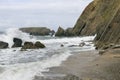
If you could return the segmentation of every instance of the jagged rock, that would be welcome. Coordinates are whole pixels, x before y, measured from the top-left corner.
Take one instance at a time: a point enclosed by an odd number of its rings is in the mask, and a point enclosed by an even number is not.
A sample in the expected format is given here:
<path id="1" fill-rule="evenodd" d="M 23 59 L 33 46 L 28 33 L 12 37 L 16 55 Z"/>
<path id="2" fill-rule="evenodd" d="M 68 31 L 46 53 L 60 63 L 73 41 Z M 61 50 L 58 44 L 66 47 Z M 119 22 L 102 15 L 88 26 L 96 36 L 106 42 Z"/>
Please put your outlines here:
<path id="1" fill-rule="evenodd" d="M 55 36 L 61 36 L 59 37 L 64 36 L 65 36 L 65 30 L 61 27 L 59 27 L 57 32 L 56 32 Z"/>
<path id="2" fill-rule="evenodd" d="M 14 44 L 13 44 L 12 48 L 17 47 L 22 47 L 22 40 L 18 38 L 14 38 L 13 40 Z"/>
<path id="3" fill-rule="evenodd" d="M 0 42 L 0 49 L 4 49 L 9 47 L 8 46 L 9 44 L 5 42 L 1 41 Z"/>
<path id="4" fill-rule="evenodd" d="M 45 45 L 38 41 L 35 43 L 35 48 L 45 48 Z"/>
<path id="5" fill-rule="evenodd" d="M 31 35 L 37 35 L 35 36 L 39 35 L 44 36 L 45 35 L 49 35 L 52 31 L 49 29 L 45 27 L 29 27 L 27 28 L 21 28 L 19 29 L 23 32 L 29 33 Z"/>

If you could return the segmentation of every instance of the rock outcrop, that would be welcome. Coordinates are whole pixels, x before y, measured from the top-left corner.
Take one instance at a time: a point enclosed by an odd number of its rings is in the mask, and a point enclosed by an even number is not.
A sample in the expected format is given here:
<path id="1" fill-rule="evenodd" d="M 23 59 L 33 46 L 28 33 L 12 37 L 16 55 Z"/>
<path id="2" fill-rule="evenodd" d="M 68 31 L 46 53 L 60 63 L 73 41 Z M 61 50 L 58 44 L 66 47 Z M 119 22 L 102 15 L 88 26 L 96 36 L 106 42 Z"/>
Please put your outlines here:
<path id="1" fill-rule="evenodd" d="M 22 40 L 18 38 L 13 38 L 13 40 L 14 44 L 13 44 L 12 48 L 18 47 L 22 47 Z"/>
<path id="2" fill-rule="evenodd" d="M 4 49 L 9 47 L 8 46 L 9 44 L 5 42 L 1 41 L 0 42 L 0 49 Z"/>
<path id="3" fill-rule="evenodd" d="M 59 27 L 55 35 L 55 36 L 59 36 L 60 37 L 65 36 L 65 30 L 61 27 Z"/>
<path id="4" fill-rule="evenodd" d="M 74 36 L 72 32 L 73 28 L 68 28 L 65 30 L 61 27 L 59 27 L 55 35 L 55 36 L 62 37 L 69 37 Z"/>
<path id="5" fill-rule="evenodd" d="M 23 50 L 30 49 L 34 49 L 45 48 L 45 45 L 38 41 L 35 43 L 35 44 L 31 42 L 25 42 L 22 48 L 20 49 Z"/>
<path id="6" fill-rule="evenodd" d="M 53 31 L 54 30 L 51 30 L 45 27 L 29 27 L 27 28 L 21 28 L 19 29 L 23 32 L 29 33 L 31 35 L 36 35 L 37 36 L 38 35 L 43 36 L 51 34 L 50 33 L 54 34 Z"/>

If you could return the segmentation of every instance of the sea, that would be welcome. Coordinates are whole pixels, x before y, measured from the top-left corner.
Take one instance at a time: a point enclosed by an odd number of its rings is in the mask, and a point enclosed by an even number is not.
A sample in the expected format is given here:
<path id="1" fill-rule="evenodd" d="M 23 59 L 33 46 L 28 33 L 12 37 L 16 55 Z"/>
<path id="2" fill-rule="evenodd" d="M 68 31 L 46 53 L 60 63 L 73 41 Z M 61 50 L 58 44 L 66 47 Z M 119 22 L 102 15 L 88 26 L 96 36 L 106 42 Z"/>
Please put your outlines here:
<path id="1" fill-rule="evenodd" d="M 95 48 L 93 43 L 92 42 L 95 36 L 80 37 L 60 37 L 42 36 L 33 36 L 26 33 L 21 32 L 18 28 L 10 28 L 5 31 L 1 33 L 0 34 L 0 41 L 3 41 L 9 43 L 9 48 L 5 49 L 0 49 L 0 80 L 34 80 L 34 77 L 37 76 L 43 76 L 45 75 L 41 73 L 44 72 L 49 71 L 49 68 L 60 66 L 62 62 L 66 60 L 68 57 L 79 53 L 82 51 L 94 50 Z M 11 47 L 13 44 L 13 38 L 15 37 L 19 38 L 23 40 L 23 42 L 28 41 L 35 43 L 36 41 L 40 41 L 42 43 L 47 47 L 43 49 L 28 49 L 27 51 L 23 51 L 19 50 L 22 48 L 11 48 Z M 83 42 L 86 44 L 82 47 L 80 47 L 79 44 L 81 43 Z M 64 45 L 62 48 L 61 45 Z M 72 45 L 76 45 L 77 46 L 72 46 Z"/>

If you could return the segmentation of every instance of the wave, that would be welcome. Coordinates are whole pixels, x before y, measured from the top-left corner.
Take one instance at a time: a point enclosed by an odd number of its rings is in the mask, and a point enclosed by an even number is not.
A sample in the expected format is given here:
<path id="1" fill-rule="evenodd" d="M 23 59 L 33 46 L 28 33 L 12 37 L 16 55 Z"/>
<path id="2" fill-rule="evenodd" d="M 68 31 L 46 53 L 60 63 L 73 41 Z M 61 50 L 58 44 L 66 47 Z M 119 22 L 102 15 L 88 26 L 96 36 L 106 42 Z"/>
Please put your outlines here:
<path id="1" fill-rule="evenodd" d="M 22 39 L 24 41 L 34 41 L 36 40 L 32 38 L 29 34 L 25 33 L 24 33 L 17 28 L 11 28 L 7 29 L 4 33 L 5 34 L 0 34 L 0 41 L 3 41 L 9 43 L 9 47 L 11 47 L 13 44 L 13 38 L 16 38 L 14 37 Z"/>
<path id="2" fill-rule="evenodd" d="M 19 48 L 13 48 L 5 49 L 0 50 L 0 67 L 5 71 L 1 72 L 0 73 L 0 80 L 21 80 L 21 76 L 22 78 L 22 80 L 33 80 L 36 75 L 39 76 L 43 75 L 44 76 L 42 73 L 44 71 L 49 71 L 49 69 L 47 68 L 58 66 L 60 65 L 62 61 L 66 60 L 70 55 L 78 53 L 81 51 L 88 50 L 92 50 L 94 49 L 93 44 L 92 45 L 89 41 L 93 40 L 95 36 L 81 37 L 72 37 L 70 38 L 66 37 L 60 38 L 56 37 L 52 37 L 46 36 L 48 37 L 43 36 L 39 37 L 31 36 L 29 34 L 21 32 L 18 28 L 13 28 L 6 30 L 5 33 L 0 35 L 0 40 L 3 41 L 7 42 L 11 45 L 8 46 L 12 46 L 13 42 L 13 38 L 15 37 L 20 38 L 24 41 L 33 41 L 31 42 L 39 41 L 45 44 L 46 46 L 46 48 L 44 49 L 30 50 L 23 52 L 21 52 Z M 69 47 L 67 46 L 74 45 L 78 45 L 82 42 L 85 42 L 86 44 L 90 44 L 90 46 L 79 47 Z M 65 46 L 63 47 L 59 46 L 62 44 Z"/>

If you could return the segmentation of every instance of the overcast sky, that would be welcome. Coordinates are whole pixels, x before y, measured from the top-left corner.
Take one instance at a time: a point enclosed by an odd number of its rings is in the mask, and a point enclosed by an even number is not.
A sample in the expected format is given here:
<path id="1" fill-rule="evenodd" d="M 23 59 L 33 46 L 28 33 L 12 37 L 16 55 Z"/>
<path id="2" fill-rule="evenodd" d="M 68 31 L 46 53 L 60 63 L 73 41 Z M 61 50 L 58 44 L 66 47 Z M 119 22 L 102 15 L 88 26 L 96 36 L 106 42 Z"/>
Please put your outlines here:
<path id="1" fill-rule="evenodd" d="M 6 28 L 13 27 L 27 27 L 32 26 L 32 27 L 36 26 L 43 27 L 48 27 L 52 29 L 57 29 L 57 28 L 59 25 L 65 27 L 63 28 L 69 27 L 73 27 L 76 21 L 85 7 L 93 0 L 0 0 L 0 30 L 2 30 Z"/>

